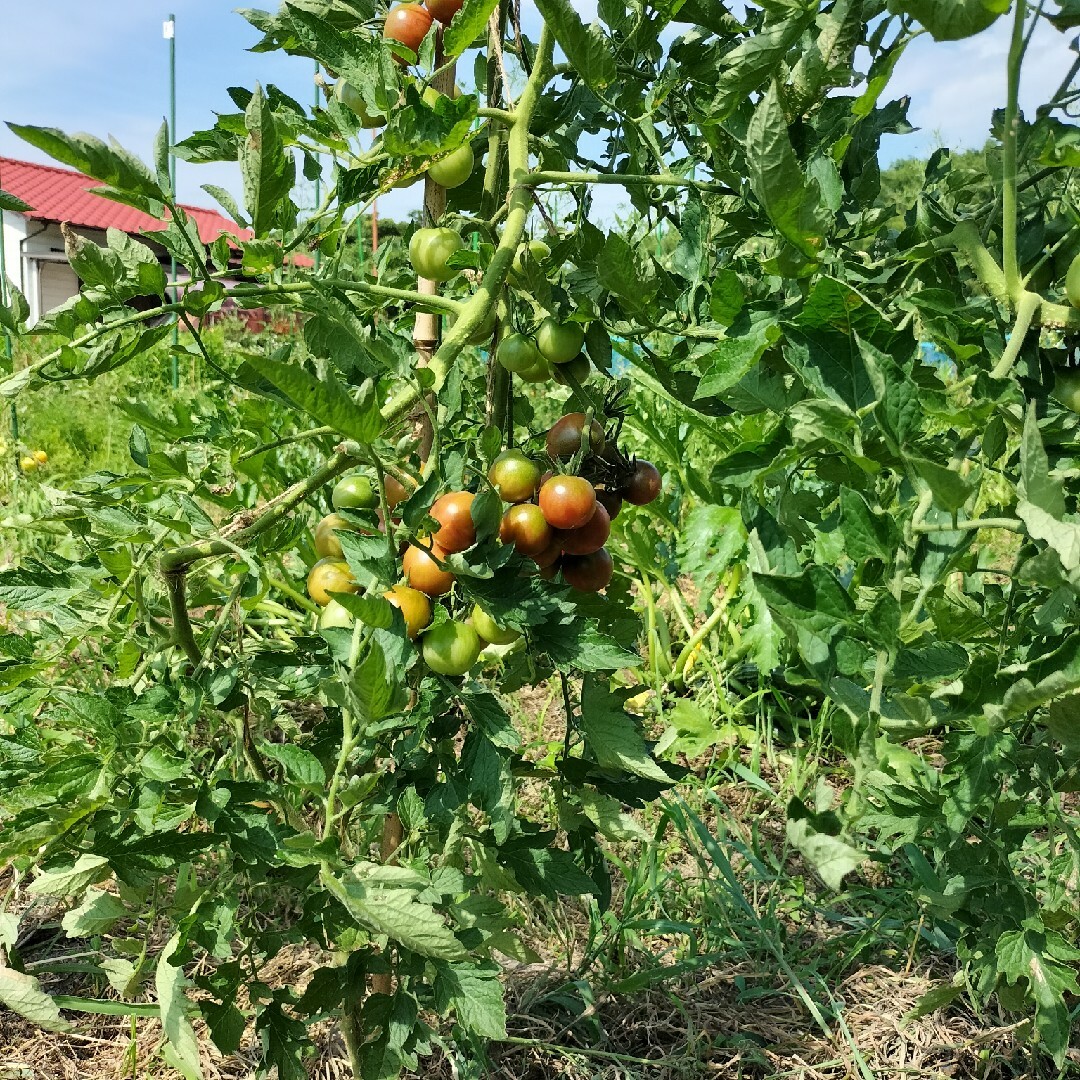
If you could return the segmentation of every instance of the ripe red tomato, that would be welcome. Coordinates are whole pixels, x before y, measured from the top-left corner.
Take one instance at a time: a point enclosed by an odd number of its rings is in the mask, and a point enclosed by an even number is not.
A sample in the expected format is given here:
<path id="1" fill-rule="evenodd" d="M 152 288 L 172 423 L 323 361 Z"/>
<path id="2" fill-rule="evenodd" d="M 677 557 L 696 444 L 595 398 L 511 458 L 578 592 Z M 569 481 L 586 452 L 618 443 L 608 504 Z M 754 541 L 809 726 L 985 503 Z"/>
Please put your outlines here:
<path id="1" fill-rule="evenodd" d="M 505 544 L 513 544 L 518 552 L 527 556 L 534 556 L 545 550 L 553 540 L 552 530 L 540 507 L 530 503 L 523 503 L 513 506 L 507 510 L 502 519 L 499 533 L 501 542 Z"/>
<path id="2" fill-rule="evenodd" d="M 414 638 L 430 623 L 432 616 L 432 605 L 428 596 L 416 589 L 400 584 L 393 587 L 383 595 L 390 603 L 401 611 L 406 623 L 407 637 Z"/>
<path id="3" fill-rule="evenodd" d="M 557 537 L 565 554 L 578 556 L 591 554 L 604 546 L 610 534 L 610 517 L 602 504 L 598 500 L 593 514 L 584 525 L 574 530 L 557 532 Z"/>
<path id="4" fill-rule="evenodd" d="M 617 517 L 622 508 L 623 502 L 623 497 L 617 492 L 601 488 L 596 490 L 597 501 L 607 510 L 610 519 L 613 520 Z"/>
<path id="5" fill-rule="evenodd" d="M 562 554 L 562 546 L 557 534 L 553 532 L 554 538 L 547 548 L 539 553 L 532 556 L 534 562 L 542 569 L 546 569 L 553 566 Z"/>
<path id="6" fill-rule="evenodd" d="M 593 515 L 596 504 L 595 490 L 589 481 L 581 477 L 558 474 L 541 487 L 539 495 L 539 506 L 547 523 L 553 528 L 565 530 L 576 529 L 584 525 Z"/>
<path id="7" fill-rule="evenodd" d="M 451 590 L 454 579 L 451 573 L 440 568 L 435 559 L 444 561 L 447 553 L 436 545 L 431 546 L 431 554 L 423 548 L 411 544 L 403 557 L 402 567 L 405 579 L 412 588 L 432 597 L 444 595 Z"/>
<path id="8" fill-rule="evenodd" d="M 503 501 L 513 503 L 523 502 L 531 498 L 538 488 L 540 480 L 540 469 L 520 450 L 506 450 L 496 458 L 489 470 L 488 478 L 495 487 Z"/>
<path id="9" fill-rule="evenodd" d="M 425 0 L 426 6 L 434 18 L 444 25 L 448 25 L 463 5 L 463 0 Z"/>
<path id="10" fill-rule="evenodd" d="M 423 637 L 423 654 L 425 662 L 434 671 L 443 675 L 458 676 L 465 674 L 477 660 L 482 647 L 478 634 L 468 622 L 446 621 L 429 630 Z"/>
<path id="11" fill-rule="evenodd" d="M 581 447 L 583 430 L 586 418 L 584 413 L 577 412 L 567 414 L 554 424 L 548 433 L 546 443 L 548 453 L 553 459 L 565 461 L 571 460 Z M 605 450 L 606 440 L 602 426 L 594 419 L 590 427 L 589 444 L 592 453 L 599 455 Z"/>
<path id="12" fill-rule="evenodd" d="M 414 233 L 409 243 L 409 256 L 411 264 L 419 277 L 438 282 L 447 282 L 458 273 L 458 269 L 448 265 L 449 258 L 464 246 L 460 236 L 449 228 L 421 228 Z"/>
<path id="13" fill-rule="evenodd" d="M 447 553 L 461 552 L 472 546 L 476 541 L 476 532 L 471 513 L 471 507 L 475 497 L 472 492 L 462 491 L 447 494 L 439 498 L 432 506 L 429 513 L 441 526 L 433 536 L 435 543 Z"/>
<path id="14" fill-rule="evenodd" d="M 657 498 L 661 490 L 661 476 L 655 465 L 645 460 L 636 460 L 632 477 L 624 486 L 621 493 L 626 500 L 635 505 L 645 505 Z"/>
<path id="15" fill-rule="evenodd" d="M 312 566 L 307 579 L 307 591 L 312 600 L 320 606 L 325 606 L 331 601 L 331 592 L 354 593 L 359 592 L 359 586 L 352 574 L 347 562 L 342 559 L 332 558 L 322 558 Z"/>
<path id="16" fill-rule="evenodd" d="M 580 591 L 587 592 L 599 592 L 609 584 L 613 574 L 613 563 L 611 555 L 606 548 L 602 547 L 593 553 L 579 556 L 564 556 L 560 564 L 562 575 L 567 584 Z"/>
<path id="17" fill-rule="evenodd" d="M 398 42 L 415 54 L 419 52 L 420 46 L 432 24 L 432 16 L 426 8 L 419 4 L 407 3 L 391 8 L 385 19 L 383 34 L 385 39 Z M 405 62 L 399 57 L 399 62 Z"/>
<path id="18" fill-rule="evenodd" d="M 475 158 L 470 143 L 465 143 L 431 165 L 426 172 L 438 184 L 447 189 L 457 188 L 468 180 L 474 168 Z"/>

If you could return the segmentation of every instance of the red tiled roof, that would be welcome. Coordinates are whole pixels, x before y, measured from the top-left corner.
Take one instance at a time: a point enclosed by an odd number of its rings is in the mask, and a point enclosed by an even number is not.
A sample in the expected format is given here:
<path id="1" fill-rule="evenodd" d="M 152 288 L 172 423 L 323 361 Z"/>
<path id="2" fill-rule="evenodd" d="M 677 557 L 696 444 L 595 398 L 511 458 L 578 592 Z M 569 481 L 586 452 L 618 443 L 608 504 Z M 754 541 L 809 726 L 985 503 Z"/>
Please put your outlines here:
<path id="1" fill-rule="evenodd" d="M 32 207 L 25 216 L 45 221 L 64 222 L 87 228 L 104 229 L 111 227 L 129 233 L 150 232 L 165 229 L 166 223 L 138 210 L 91 193 L 90 188 L 104 186 L 89 177 L 71 170 L 4 157 L 0 157 L 0 187 Z M 212 244 L 223 231 L 238 240 L 249 239 L 253 234 L 215 210 L 179 204 L 197 224 L 200 237 L 206 244 Z"/>

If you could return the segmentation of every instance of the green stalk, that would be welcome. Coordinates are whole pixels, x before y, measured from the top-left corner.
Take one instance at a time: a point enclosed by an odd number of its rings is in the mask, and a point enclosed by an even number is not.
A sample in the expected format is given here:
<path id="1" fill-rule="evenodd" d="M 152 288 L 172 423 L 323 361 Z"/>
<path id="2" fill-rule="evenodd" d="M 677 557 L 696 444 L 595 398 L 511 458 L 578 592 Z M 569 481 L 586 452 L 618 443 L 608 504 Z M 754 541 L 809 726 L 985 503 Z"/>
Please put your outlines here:
<path id="1" fill-rule="evenodd" d="M 1003 261 L 1007 290 L 1014 303 L 1018 301 L 1021 285 L 1017 252 L 1017 149 L 1019 120 L 1019 86 L 1022 63 L 1026 46 L 1024 31 L 1027 9 L 1027 0 L 1016 0 L 1012 37 L 1008 59 L 1007 99 L 1004 118 L 1003 141 L 1002 205 L 1003 209 Z"/>

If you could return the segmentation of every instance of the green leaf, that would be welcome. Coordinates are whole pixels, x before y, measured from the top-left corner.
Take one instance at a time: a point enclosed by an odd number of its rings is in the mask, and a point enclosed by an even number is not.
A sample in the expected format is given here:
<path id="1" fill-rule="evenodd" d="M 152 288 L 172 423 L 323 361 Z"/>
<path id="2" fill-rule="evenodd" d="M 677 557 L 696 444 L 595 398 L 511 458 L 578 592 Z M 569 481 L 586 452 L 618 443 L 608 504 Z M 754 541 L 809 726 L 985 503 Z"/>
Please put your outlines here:
<path id="1" fill-rule="evenodd" d="M 462 960 L 467 958 L 467 951 L 433 907 L 419 902 L 406 890 L 367 887 L 354 876 L 342 876 L 338 881 L 342 890 L 339 897 L 356 920 L 372 933 L 385 936 L 417 954 L 437 959 Z"/>
<path id="2" fill-rule="evenodd" d="M 288 196 L 295 182 L 295 161 L 283 146 L 272 111 L 258 82 L 245 111 L 245 126 L 248 134 L 241 147 L 240 161 L 245 203 L 253 231 L 259 236 L 268 232 L 276 221 L 280 205 Z"/>
<path id="3" fill-rule="evenodd" d="M 483 967 L 459 965 L 439 965 L 434 987 L 436 1004 L 441 1014 L 445 1015 L 452 1009 L 459 1025 L 472 1035 L 497 1040 L 506 1038 L 506 1015 L 503 989 L 497 966 Z"/>
<path id="4" fill-rule="evenodd" d="M 896 523 L 890 515 L 872 510 L 862 494 L 846 487 L 841 489 L 840 500 L 842 531 L 846 551 L 851 559 L 858 562 L 871 558 L 879 559 L 886 563 L 890 562 L 900 539 Z"/>
<path id="5" fill-rule="evenodd" d="M 107 932 L 115 923 L 129 914 L 123 903 L 114 894 L 93 888 L 89 888 L 80 906 L 65 914 L 61 924 L 63 929 L 69 938 L 83 937 Z"/>
<path id="6" fill-rule="evenodd" d="M 766 351 L 781 338 L 782 332 L 778 323 L 771 316 L 754 320 L 749 330 L 745 335 L 727 338 L 718 343 L 715 349 L 700 360 L 705 369 L 694 396 L 695 401 L 702 398 L 720 396 L 744 377 L 759 361 Z"/>
<path id="7" fill-rule="evenodd" d="M 69 867 L 52 869 L 39 876 L 26 890 L 30 895 L 63 897 L 77 894 L 82 892 L 91 885 L 98 883 L 109 877 L 112 871 L 108 859 L 97 855 L 83 854 Z"/>
<path id="8" fill-rule="evenodd" d="M 596 827 L 599 832 L 608 839 L 618 842 L 634 841 L 639 842 L 647 842 L 650 838 L 650 834 L 633 815 L 625 811 L 621 803 L 615 798 L 590 789 L 584 789 L 578 795 L 582 812 Z"/>
<path id="9" fill-rule="evenodd" d="M 1075 968 L 1080 952 L 1066 943 L 1056 932 L 1030 927 L 1022 930 L 1007 931 L 998 939 L 995 950 L 998 970 L 1012 984 L 1023 978 L 1027 980 L 1036 1004 L 1035 1024 L 1043 1050 L 1061 1066 L 1069 1045 L 1070 1028 L 1067 995 L 1071 998 L 1080 993 Z"/>
<path id="10" fill-rule="evenodd" d="M 364 658 L 358 666 L 353 677 L 353 688 L 359 700 L 365 718 L 373 723 L 382 719 L 390 710 L 398 684 L 394 674 L 388 669 L 382 648 L 376 641 L 372 641 Z"/>
<path id="11" fill-rule="evenodd" d="M 595 25 L 586 28 L 569 0 L 537 0 L 537 8 L 558 42 L 571 66 L 594 91 L 602 91 L 615 82 L 617 75 L 615 60 L 607 41 L 599 27 Z"/>
<path id="12" fill-rule="evenodd" d="M 317 757 L 308 750 L 290 743 L 272 743 L 264 740 L 259 745 L 260 753 L 281 765 L 288 781 L 311 790 L 322 790 L 327 782 L 324 767 Z"/>
<path id="13" fill-rule="evenodd" d="M 583 680 L 581 699 L 581 724 L 588 748 L 602 767 L 617 771 L 624 771 L 668 786 L 672 782 L 671 778 L 649 752 L 637 720 L 625 712 L 622 704 L 635 692 L 630 688 L 609 691 L 607 680 L 590 676 Z"/>
<path id="14" fill-rule="evenodd" d="M 70 136 L 57 129 L 13 124 L 8 124 L 13 133 L 57 160 L 115 189 L 112 195 L 130 196 L 119 200 L 142 209 L 159 219 L 164 213 L 164 194 L 146 165 L 114 142 L 111 146 L 90 135 L 80 134 Z"/>
<path id="15" fill-rule="evenodd" d="M 713 279 L 710 298 L 710 314 L 715 321 L 725 326 L 730 326 L 745 305 L 745 290 L 741 279 L 735 271 L 730 269 L 720 269 Z"/>
<path id="16" fill-rule="evenodd" d="M 786 117 L 774 85 L 766 93 L 755 109 L 747 131 L 746 149 L 750 170 L 750 184 L 770 220 L 784 238 L 809 259 L 817 259 L 822 254 L 833 217 L 823 204 L 817 180 L 805 178 L 791 144 Z"/>
<path id="17" fill-rule="evenodd" d="M 362 445 L 371 445 L 383 431 L 384 423 L 373 384 L 369 381 L 360 388 L 359 400 L 354 400 L 345 387 L 328 372 L 321 380 L 295 364 L 284 363 L 252 352 L 246 359 L 250 366 L 305 412 L 345 437 L 353 439 Z"/>
<path id="18" fill-rule="evenodd" d="M 893 14 L 905 14 L 911 16 L 923 25 L 937 41 L 957 40 L 972 36 L 988 28 L 1009 8 L 1011 0 L 889 0 L 888 7 Z"/>
<path id="19" fill-rule="evenodd" d="M 44 1030 L 61 1033 L 74 1030 L 72 1025 L 64 1019 L 52 998 L 42 990 L 39 981 L 31 976 L 4 966 L 0 966 L 0 1003 Z"/>
<path id="20" fill-rule="evenodd" d="M 971 497 L 973 492 L 972 485 L 954 469 L 943 466 L 926 458 L 914 457 L 909 459 L 918 474 L 926 483 L 932 492 L 935 505 L 947 512 L 952 513 L 962 508 Z"/>
<path id="21" fill-rule="evenodd" d="M 1017 514 L 1033 538 L 1044 541 L 1056 552 L 1064 569 L 1069 573 L 1080 567 L 1080 523 L 1067 515 L 1064 488 L 1060 480 L 1050 475 L 1048 458 L 1040 434 L 1033 402 L 1027 413 L 1021 443 L 1021 478 L 1018 490 Z"/>
<path id="22" fill-rule="evenodd" d="M 21 213 L 31 210 L 31 206 L 12 194 L 0 189 L 0 211 L 7 211 Z"/>
<path id="23" fill-rule="evenodd" d="M 792 800 L 797 806 L 793 815 L 793 808 L 789 806 L 789 818 L 786 829 L 788 840 L 813 867 L 828 887 L 839 891 L 846 875 L 856 869 L 866 858 L 866 853 L 849 844 L 839 836 L 815 829 L 815 820 L 817 816 L 807 811 L 798 800 Z"/>
<path id="24" fill-rule="evenodd" d="M 380 629 L 388 629 L 393 625 L 394 607 L 384 597 L 375 595 L 368 596 L 355 594 L 339 594 L 334 598 L 357 619 L 369 626 Z"/>
<path id="25" fill-rule="evenodd" d="M 187 982 L 181 968 L 172 964 L 171 959 L 180 947 L 180 935 L 173 935 L 160 954 L 155 973 L 155 985 L 163 1030 L 174 1059 L 174 1065 L 187 1080 L 202 1080 L 199 1049 L 195 1034 L 187 1014 L 187 1000 L 183 990 Z"/>
<path id="26" fill-rule="evenodd" d="M 743 40 L 723 56 L 713 106 L 715 119 L 718 123 L 733 112 L 748 95 L 762 87 L 779 68 L 788 51 L 801 35 L 810 18 L 809 12 L 802 12 L 796 17 L 789 18 Z"/>
<path id="27" fill-rule="evenodd" d="M 443 31 L 443 49 L 447 58 L 461 56 L 485 30 L 491 15 L 498 6 L 498 0 L 464 0 L 462 7 Z"/>

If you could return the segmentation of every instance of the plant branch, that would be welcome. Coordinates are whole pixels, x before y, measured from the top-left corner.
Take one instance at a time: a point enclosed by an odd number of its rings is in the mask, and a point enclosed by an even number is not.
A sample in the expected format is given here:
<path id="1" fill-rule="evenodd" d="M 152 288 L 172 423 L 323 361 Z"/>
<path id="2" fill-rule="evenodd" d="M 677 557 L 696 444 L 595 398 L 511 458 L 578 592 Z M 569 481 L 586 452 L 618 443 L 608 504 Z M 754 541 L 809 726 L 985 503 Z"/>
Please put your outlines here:
<path id="1" fill-rule="evenodd" d="M 1017 307 L 1015 321 L 1006 347 L 1000 359 L 991 372 L 992 378 L 1001 379 L 1007 377 L 1020 353 L 1032 324 L 1034 318 L 1042 303 L 1041 295 L 1028 291 L 1022 291 Z"/>
<path id="2" fill-rule="evenodd" d="M 526 180 L 518 182 L 530 187 L 588 184 L 598 185 L 649 186 L 687 188 L 704 192 L 731 195 L 738 194 L 732 188 L 720 183 L 701 181 L 672 174 L 629 174 L 598 172 L 572 172 L 536 171 Z"/>
<path id="3" fill-rule="evenodd" d="M 1024 31 L 1027 9 L 1027 0 L 1016 0 L 1012 37 L 1008 59 L 1007 98 L 1003 126 L 1002 195 L 1003 229 L 1002 236 L 1003 266 L 1008 294 L 1014 302 L 1018 299 L 1021 287 L 1017 248 L 1017 149 L 1019 121 L 1019 86 L 1022 63 L 1026 46 Z"/>

